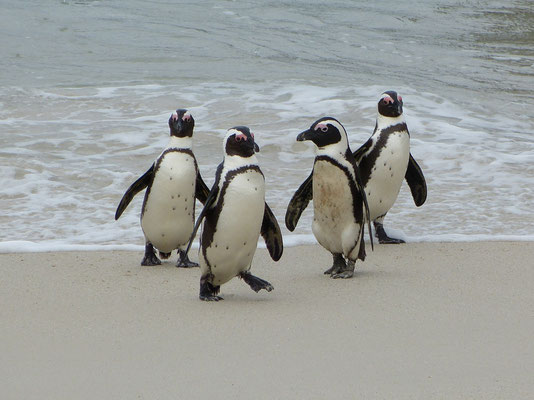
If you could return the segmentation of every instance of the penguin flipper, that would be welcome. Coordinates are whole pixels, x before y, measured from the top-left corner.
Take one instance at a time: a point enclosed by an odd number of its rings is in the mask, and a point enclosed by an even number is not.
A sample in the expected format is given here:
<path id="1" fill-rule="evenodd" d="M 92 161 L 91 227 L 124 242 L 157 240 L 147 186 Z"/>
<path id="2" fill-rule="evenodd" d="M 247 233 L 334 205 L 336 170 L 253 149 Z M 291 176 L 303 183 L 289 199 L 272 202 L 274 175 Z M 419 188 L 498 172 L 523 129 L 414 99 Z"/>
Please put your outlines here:
<path id="1" fill-rule="evenodd" d="M 200 172 L 197 173 L 195 191 L 195 196 L 203 205 L 205 204 L 210 192 L 209 188 L 207 186 L 203 180 L 200 174 Z"/>
<path id="2" fill-rule="evenodd" d="M 356 164 L 360 164 L 361 160 L 366 152 L 371 148 L 372 144 L 372 140 L 368 139 L 362 146 L 355 151 L 353 152 L 353 156 L 356 162 Z"/>
<path id="3" fill-rule="evenodd" d="M 289 202 L 285 217 L 285 223 L 287 228 L 292 232 L 294 231 L 302 213 L 306 208 L 308 204 L 313 197 L 313 171 L 309 176 L 301 185 L 297 190 Z"/>
<path id="4" fill-rule="evenodd" d="M 197 219 L 187 246 L 186 250 L 181 253 L 181 260 L 185 261 L 186 258 L 199 228 L 208 211 L 214 204 L 218 194 L 219 190 L 218 186 L 216 182 L 213 186 L 206 199 L 202 210 Z"/>
<path id="5" fill-rule="evenodd" d="M 223 162 L 217 168 L 216 174 L 215 181 L 204 202 L 204 206 L 197 219 L 187 246 L 186 250 L 181 253 L 181 257 L 180 262 L 184 262 L 191 247 L 192 243 L 201 224 L 207 213 L 214 205 L 218 195 L 219 191 L 219 184 L 223 167 Z M 197 185 L 200 175 L 198 172 L 197 177 Z M 202 180 L 202 178 L 199 179 Z"/>
<path id="6" fill-rule="evenodd" d="M 361 147 L 356 152 L 352 153 L 348 149 L 346 156 L 348 160 L 352 163 L 354 169 L 356 181 L 356 187 L 360 196 L 361 196 L 364 208 L 364 213 L 365 213 L 360 233 L 363 242 L 364 229 L 365 221 L 367 221 L 369 236 L 372 250 L 374 250 L 374 245 L 371 227 L 370 209 L 368 203 L 362 179 L 361 180 L 360 170 L 358 166 L 359 161 L 356 159 L 355 154 L 361 151 L 360 156 L 360 160 L 364 153 L 365 153 L 366 149 L 362 150 L 368 143 L 371 143 L 370 139 L 368 142 Z M 363 253 L 365 253 L 365 250 L 363 247 Z M 360 248 L 360 254 L 362 251 Z"/>
<path id="7" fill-rule="evenodd" d="M 274 261 L 278 261 L 281 257 L 283 252 L 283 241 L 282 236 L 279 225 L 273 213 L 267 203 L 265 203 L 265 209 L 261 229 L 261 234 L 264 239 L 266 245 L 271 257 Z"/>
<path id="8" fill-rule="evenodd" d="M 119 218 L 127 207 L 135 195 L 146 188 L 151 182 L 153 178 L 153 173 L 155 164 L 151 164 L 153 165 L 139 178 L 129 187 L 123 196 L 117 208 L 115 215 L 115 221 Z"/>
<path id="9" fill-rule="evenodd" d="M 426 200 L 427 196 L 427 188 L 425 179 L 422 170 L 413 157 L 410 152 L 410 155 L 408 165 L 405 176 L 405 178 L 410 188 L 415 205 L 419 207 L 419 206 L 423 205 Z"/>

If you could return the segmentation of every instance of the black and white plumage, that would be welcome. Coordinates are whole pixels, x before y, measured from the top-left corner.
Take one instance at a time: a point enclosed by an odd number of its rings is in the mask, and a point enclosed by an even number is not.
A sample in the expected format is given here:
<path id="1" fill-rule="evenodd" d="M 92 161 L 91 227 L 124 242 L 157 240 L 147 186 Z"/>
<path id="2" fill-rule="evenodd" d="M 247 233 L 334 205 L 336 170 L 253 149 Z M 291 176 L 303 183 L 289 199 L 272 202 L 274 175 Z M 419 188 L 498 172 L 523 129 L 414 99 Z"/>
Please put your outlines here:
<path id="1" fill-rule="evenodd" d="M 354 157 L 358 165 L 369 205 L 370 212 L 375 228 L 379 243 L 404 243 L 403 240 L 389 237 L 383 227 L 383 220 L 397 199 L 403 180 L 406 179 L 411 191 L 416 206 L 420 206 L 425 202 L 427 194 L 426 182 L 421 169 L 410 153 L 410 137 L 403 113 L 403 98 L 394 91 L 387 91 L 382 94 L 378 103 L 378 114 L 374 132 L 367 142 L 354 152 Z"/>
<path id="2" fill-rule="evenodd" d="M 199 299 L 209 301 L 217 301 L 222 299 L 218 294 L 222 284 L 237 276 L 241 278 L 256 292 L 262 289 L 270 291 L 274 288 L 270 283 L 255 276 L 250 273 L 251 264 L 256 250 L 259 234 L 263 236 L 272 259 L 277 262 L 281 257 L 283 250 L 283 241 L 279 226 L 274 215 L 265 201 L 265 183 L 264 176 L 258 165 L 255 153 L 259 148 L 254 140 L 254 136 L 247 127 L 239 126 L 228 130 L 224 143 L 224 159 L 217 169 L 215 182 L 209 194 L 205 205 L 198 218 L 188 247 L 187 252 L 202 221 L 203 227 L 200 237 L 199 260 L 201 271 Z"/>
<path id="3" fill-rule="evenodd" d="M 356 259 L 365 260 L 364 224 L 369 220 L 369 211 L 355 160 L 349 146 L 347 134 L 342 124 L 334 118 L 324 117 L 314 122 L 309 129 L 298 135 L 297 141 L 312 140 L 317 147 L 314 166 L 311 174 L 298 189 L 290 201 L 285 218 L 286 225 L 290 232 L 294 230 L 302 213 L 311 199 L 313 199 L 314 215 L 312 230 L 318 242 L 333 255 L 333 266 L 324 272 L 334 278 L 348 278 L 353 277 Z"/>
<path id="4" fill-rule="evenodd" d="M 195 213 L 195 198 L 204 203 L 210 191 L 203 181 L 194 155 L 192 151 L 192 138 L 194 126 L 194 120 L 191 114 L 185 109 L 178 109 L 169 117 L 170 139 L 168 144 L 145 174 L 138 179 L 129 187 L 118 205 L 115 216 L 115 221 L 120 217 L 135 195 L 146 188 L 141 214 L 141 224 L 145 239 L 145 255 L 140 265 L 158 265 L 162 263 L 155 253 L 154 248 L 158 250 L 161 258 L 168 258 L 173 250 L 177 249 L 180 254 L 177 267 L 188 267 L 199 266 L 183 256 L 183 249 L 188 242 L 194 227 Z"/>

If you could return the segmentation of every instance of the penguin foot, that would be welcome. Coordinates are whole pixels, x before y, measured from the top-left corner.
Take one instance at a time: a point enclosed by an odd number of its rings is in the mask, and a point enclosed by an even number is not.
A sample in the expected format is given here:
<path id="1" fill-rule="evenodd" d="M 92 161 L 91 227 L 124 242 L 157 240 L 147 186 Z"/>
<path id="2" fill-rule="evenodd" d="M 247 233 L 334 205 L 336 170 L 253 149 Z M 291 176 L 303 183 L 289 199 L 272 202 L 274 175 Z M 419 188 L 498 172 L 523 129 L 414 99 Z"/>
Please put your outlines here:
<path id="1" fill-rule="evenodd" d="M 333 264 L 331 268 L 327 269 L 324 273 L 326 275 L 330 275 L 337 274 L 345 270 L 346 268 L 346 263 L 344 259 L 342 254 L 338 253 L 334 254 L 333 255 Z"/>
<path id="2" fill-rule="evenodd" d="M 220 290 L 220 286 L 215 286 L 205 280 L 205 278 L 201 278 L 200 286 L 199 299 L 203 301 L 217 301 L 224 300 L 223 298 L 217 295 Z"/>
<path id="3" fill-rule="evenodd" d="M 354 274 L 354 271 L 343 271 L 343 272 L 332 274 L 331 277 L 333 279 L 345 279 L 352 278 Z"/>
<path id="4" fill-rule="evenodd" d="M 251 288 L 253 291 L 258 292 L 263 289 L 269 292 L 273 290 L 274 288 L 270 283 L 249 273 L 250 272 L 244 272 L 239 275 Z"/>
<path id="5" fill-rule="evenodd" d="M 185 251 L 179 250 L 178 253 L 179 257 L 177 262 L 176 267 L 183 268 L 190 268 L 199 267 L 199 264 L 192 261 L 191 261 L 185 253 Z"/>
<path id="6" fill-rule="evenodd" d="M 145 254 L 143 260 L 141 261 L 141 265 L 144 266 L 150 266 L 161 265 L 161 262 L 154 252 L 154 248 L 152 244 L 150 243 L 146 243 L 145 248 Z"/>
<path id="7" fill-rule="evenodd" d="M 405 241 L 401 239 L 393 238 L 390 237 L 386 235 L 385 237 L 379 237 L 379 243 L 382 244 L 400 244 L 405 243 Z"/>
<path id="8" fill-rule="evenodd" d="M 383 227 L 383 224 L 375 222 L 374 224 L 376 233 L 375 235 L 378 239 L 380 244 L 400 244 L 405 243 L 405 241 L 401 239 L 393 238 L 389 237 L 386 233 Z"/>
<path id="9" fill-rule="evenodd" d="M 225 300 L 222 297 L 218 296 L 205 296 L 199 295 L 199 299 L 203 301 L 218 301 Z"/>
<path id="10" fill-rule="evenodd" d="M 353 261 L 349 260 L 344 270 L 334 273 L 331 274 L 331 278 L 334 279 L 345 279 L 352 278 L 354 274 L 355 265 L 355 261 Z"/>

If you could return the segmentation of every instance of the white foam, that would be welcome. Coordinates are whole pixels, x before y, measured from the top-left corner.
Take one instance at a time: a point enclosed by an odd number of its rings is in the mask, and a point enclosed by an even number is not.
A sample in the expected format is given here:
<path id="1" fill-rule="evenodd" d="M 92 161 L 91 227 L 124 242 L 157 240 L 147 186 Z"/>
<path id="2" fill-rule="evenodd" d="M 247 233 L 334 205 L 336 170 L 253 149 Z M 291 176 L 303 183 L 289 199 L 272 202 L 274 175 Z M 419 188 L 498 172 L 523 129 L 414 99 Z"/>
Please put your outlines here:
<path id="1" fill-rule="evenodd" d="M 206 83 L 185 87 L 154 85 L 62 89 L 42 91 L 8 88 L 1 89 L 2 98 L 11 98 L 10 107 L 1 111 L 4 134 L 0 135 L 0 170 L 3 178 L 0 205 L 4 213 L 0 249 L 16 248 L 20 251 L 52 251 L 60 248 L 109 249 L 113 248 L 142 249 L 143 236 L 138 222 L 143 194 L 138 194 L 118 222 L 113 219 L 116 206 L 128 186 L 147 170 L 168 140 L 168 116 L 177 108 L 189 108 L 196 121 L 193 147 L 204 179 L 208 184 L 213 183 L 216 165 L 222 160 L 221 146 L 226 129 L 238 125 L 247 125 L 252 129 L 261 148 L 257 158 L 266 178 L 267 200 L 282 226 L 287 205 L 294 192 L 311 171 L 314 155 L 312 146 L 296 142 L 296 136 L 318 118 L 327 115 L 337 118 L 347 129 L 352 149 L 356 150 L 373 132 L 377 98 L 387 88 L 376 86 L 316 86 L 298 81 L 280 83 L 272 82 L 242 85 L 229 83 Z M 534 120 L 494 110 L 489 116 L 481 104 L 460 104 L 437 94 L 422 92 L 410 87 L 397 87 L 397 91 L 403 95 L 406 118 L 411 135 L 411 152 L 422 167 L 428 183 L 428 201 L 420 208 L 415 207 L 408 188 L 404 184 L 397 202 L 386 218 L 385 227 L 388 232 L 396 232 L 408 241 L 533 240 L 534 222 L 531 206 L 534 202 L 534 143 L 529 134 L 534 130 Z M 283 228 L 286 246 L 315 243 L 311 230 L 311 203 L 293 234 Z"/>

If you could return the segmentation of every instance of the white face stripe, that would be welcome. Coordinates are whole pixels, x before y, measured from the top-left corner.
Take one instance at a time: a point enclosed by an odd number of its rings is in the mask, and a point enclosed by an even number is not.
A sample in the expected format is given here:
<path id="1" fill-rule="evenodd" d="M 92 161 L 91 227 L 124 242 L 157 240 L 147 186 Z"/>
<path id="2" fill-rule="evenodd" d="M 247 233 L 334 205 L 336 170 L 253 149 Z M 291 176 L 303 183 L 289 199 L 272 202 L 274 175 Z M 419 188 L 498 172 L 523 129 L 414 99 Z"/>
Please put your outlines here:
<path id="1" fill-rule="evenodd" d="M 327 132 L 321 129 L 324 125 L 326 128 L 328 124 L 332 125 L 337 128 L 339 132 L 340 132 L 342 137 L 344 136 L 346 137 L 347 136 L 346 132 L 344 128 L 339 122 L 335 120 L 330 119 L 328 120 L 324 120 L 315 125 L 314 129 L 316 130 L 319 129 L 324 132 Z"/>
<path id="2" fill-rule="evenodd" d="M 236 136 L 241 135 L 245 135 L 244 133 L 239 130 L 233 128 L 229 128 L 227 132 L 223 141 L 223 154 L 226 154 L 226 145 L 229 138 L 231 136 L 235 134 Z"/>

